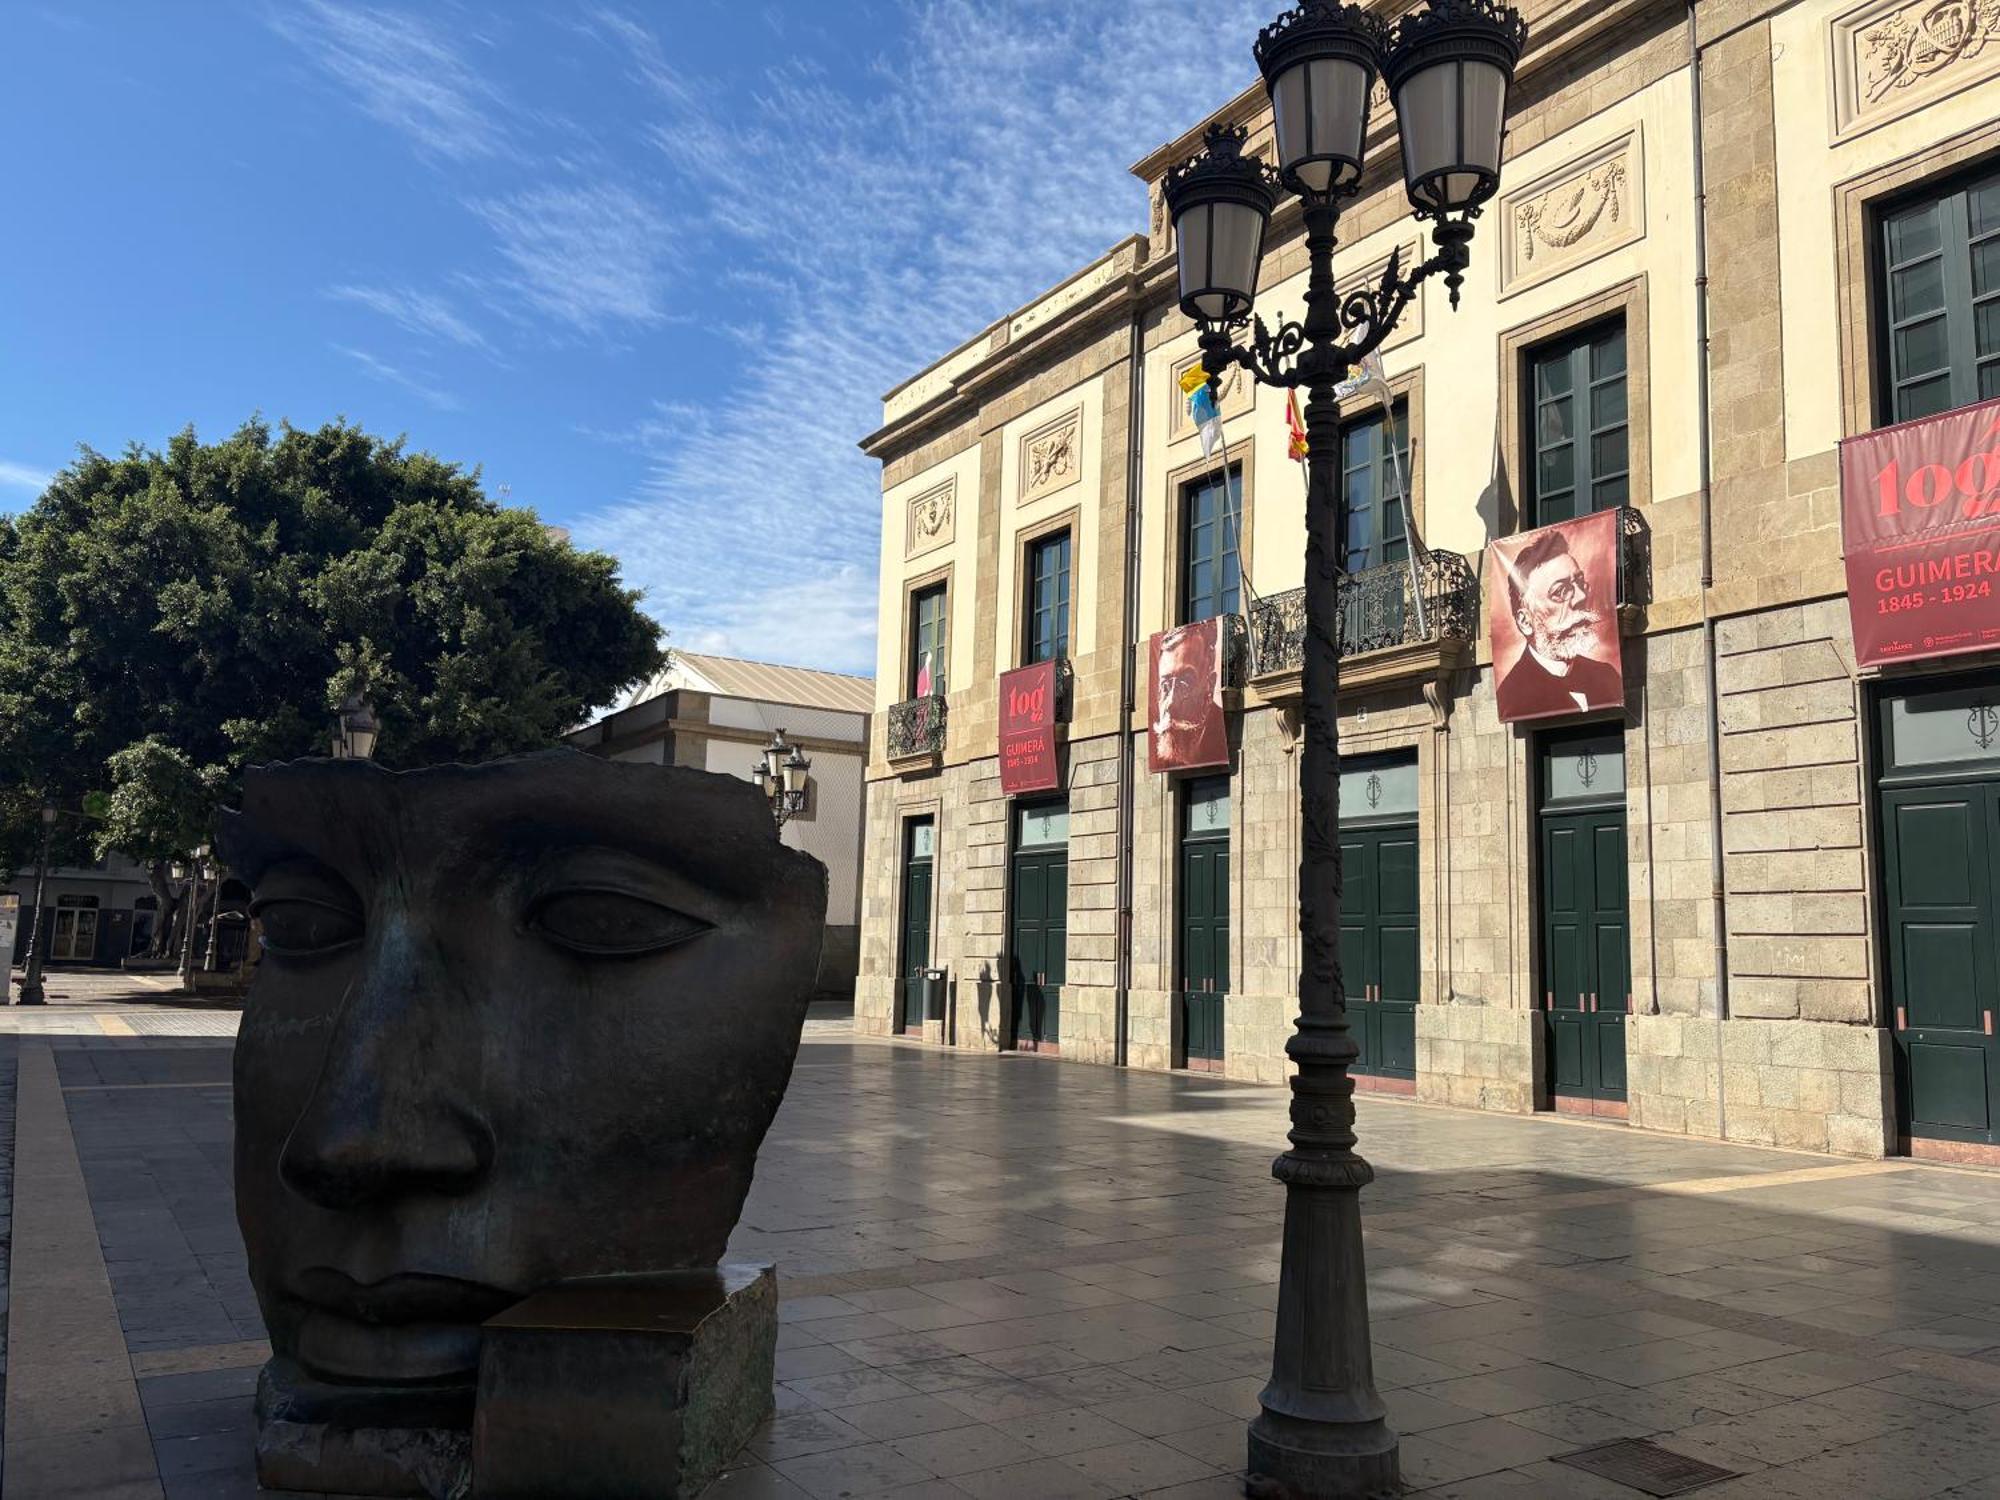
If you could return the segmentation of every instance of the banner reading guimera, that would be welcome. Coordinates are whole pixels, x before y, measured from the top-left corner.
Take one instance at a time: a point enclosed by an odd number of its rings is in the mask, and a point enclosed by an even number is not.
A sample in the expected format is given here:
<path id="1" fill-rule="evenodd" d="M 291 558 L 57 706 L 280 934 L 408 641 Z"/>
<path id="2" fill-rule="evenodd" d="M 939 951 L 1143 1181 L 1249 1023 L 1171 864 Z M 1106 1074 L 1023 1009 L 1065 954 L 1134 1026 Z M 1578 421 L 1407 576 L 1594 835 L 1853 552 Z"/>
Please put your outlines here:
<path id="1" fill-rule="evenodd" d="M 1846 439 L 1841 446 L 1843 538 L 1850 610 L 1858 664 L 1864 666 L 1957 654 L 2000 646 L 2000 399 L 1909 422 Z"/>
<path id="2" fill-rule="evenodd" d="M 1055 742 L 1055 723 L 1058 691 L 1057 664 L 1051 660 L 1003 673 L 1000 679 L 999 766 L 1003 795 L 1056 789 L 1061 781 Z"/>

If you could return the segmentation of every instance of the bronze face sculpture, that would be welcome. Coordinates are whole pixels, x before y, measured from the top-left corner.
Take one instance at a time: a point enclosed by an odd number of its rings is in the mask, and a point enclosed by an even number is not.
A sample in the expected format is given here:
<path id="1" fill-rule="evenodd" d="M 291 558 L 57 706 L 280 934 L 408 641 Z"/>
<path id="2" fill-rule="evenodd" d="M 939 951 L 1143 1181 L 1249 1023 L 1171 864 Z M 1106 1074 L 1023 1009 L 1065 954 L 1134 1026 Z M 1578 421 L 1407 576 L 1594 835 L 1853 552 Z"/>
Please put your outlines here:
<path id="1" fill-rule="evenodd" d="M 400 1388 L 418 1404 L 474 1381 L 483 1322 L 534 1292 L 560 1283 L 714 1266 L 724 1250 L 794 1062 L 823 930 L 825 875 L 816 860 L 780 845 L 764 801 L 749 784 L 694 770 L 621 764 L 566 750 L 477 765 L 394 773 L 360 761 L 306 761 L 251 770 L 241 813 L 224 815 L 222 857 L 253 889 L 264 950 L 235 1051 L 237 1208 L 279 1379 L 313 1387 L 323 1410 L 348 1389 L 375 1413 Z"/>

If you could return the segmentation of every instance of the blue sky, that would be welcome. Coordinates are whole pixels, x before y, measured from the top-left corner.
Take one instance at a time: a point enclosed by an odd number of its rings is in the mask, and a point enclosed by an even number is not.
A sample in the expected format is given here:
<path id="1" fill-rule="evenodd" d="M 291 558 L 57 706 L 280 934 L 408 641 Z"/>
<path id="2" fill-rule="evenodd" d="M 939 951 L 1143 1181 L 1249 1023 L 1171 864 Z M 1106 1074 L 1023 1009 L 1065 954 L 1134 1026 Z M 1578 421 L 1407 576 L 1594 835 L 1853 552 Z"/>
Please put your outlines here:
<path id="1" fill-rule="evenodd" d="M 0 510 L 20 509 L 78 446 L 159 445 L 185 424 L 219 439 L 253 413 L 310 427 L 340 414 L 482 472 L 489 489 L 613 553 L 680 646 L 867 672 L 872 666 L 880 470 L 857 451 L 887 388 L 1144 224 L 1143 194 L 1127 165 L 1250 82 L 1249 42 L 1266 6 L 1157 0 L 666 0 L 616 7 L 548 0 L 508 5 L 307 0 L 15 1 L 0 24 L 0 137 L 8 142 L 8 230 L 0 236 Z"/>

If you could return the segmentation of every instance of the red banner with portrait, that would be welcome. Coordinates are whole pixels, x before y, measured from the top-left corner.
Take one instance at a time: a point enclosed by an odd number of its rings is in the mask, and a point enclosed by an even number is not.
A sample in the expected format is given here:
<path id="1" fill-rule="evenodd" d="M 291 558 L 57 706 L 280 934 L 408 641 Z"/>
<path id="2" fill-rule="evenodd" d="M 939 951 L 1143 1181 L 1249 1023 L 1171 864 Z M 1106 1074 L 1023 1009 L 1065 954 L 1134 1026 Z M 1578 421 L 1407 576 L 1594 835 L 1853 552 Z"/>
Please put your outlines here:
<path id="1" fill-rule="evenodd" d="M 1499 716 L 1505 722 L 1541 719 L 1623 706 L 1625 699 L 1617 603 L 1620 520 L 1617 511 L 1602 511 L 1493 541 L 1488 546 L 1486 591 Z"/>
<path id="2" fill-rule="evenodd" d="M 1056 661 L 1051 660 L 1004 673 L 999 680 L 999 759 L 1002 790 L 1005 795 L 1053 790 L 1061 786 L 1055 734 L 1058 684 Z"/>
<path id="3" fill-rule="evenodd" d="M 1225 766 L 1230 762 L 1223 695 L 1224 673 L 1223 617 L 1215 617 L 1154 634 L 1149 641 L 1149 769 L 1156 773 Z"/>
<path id="4" fill-rule="evenodd" d="M 1907 422 L 1845 440 L 1840 446 L 1843 540 L 1851 618 L 1858 665 L 1870 666 L 2000 647 L 2000 399 L 1934 417 Z"/>

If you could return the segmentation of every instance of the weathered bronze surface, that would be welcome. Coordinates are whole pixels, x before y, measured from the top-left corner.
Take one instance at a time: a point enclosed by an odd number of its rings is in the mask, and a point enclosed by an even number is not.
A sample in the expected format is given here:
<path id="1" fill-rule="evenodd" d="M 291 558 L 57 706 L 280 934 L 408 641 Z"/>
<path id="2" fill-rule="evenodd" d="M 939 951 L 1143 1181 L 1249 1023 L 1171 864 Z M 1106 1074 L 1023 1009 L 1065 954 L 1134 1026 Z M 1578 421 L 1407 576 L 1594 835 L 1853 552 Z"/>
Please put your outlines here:
<path id="1" fill-rule="evenodd" d="M 541 1289 L 587 1277 L 634 1276 L 715 1266 L 734 1226 L 795 1057 L 823 930 L 825 872 L 815 859 L 780 846 L 766 805 L 749 783 L 694 770 L 617 763 L 563 749 L 486 764 L 393 773 L 362 761 L 305 761 L 253 769 L 219 836 L 223 859 L 252 886 L 265 948 L 235 1051 L 237 1208 L 252 1277 L 275 1352 L 261 1405 L 340 1428 L 343 1395 L 372 1430 L 405 1391 L 418 1428 L 468 1421 L 484 1322 Z M 384 1481 L 371 1451 L 367 1492 L 346 1471 L 319 1476 L 323 1491 L 436 1494 L 433 1480 Z"/>
<path id="2" fill-rule="evenodd" d="M 690 1500 L 704 1489 L 772 1410 L 778 1294 L 771 1266 L 731 1266 L 559 1288 L 537 1294 L 486 1325 L 473 1434 L 473 1464 L 478 1500 Z"/>

